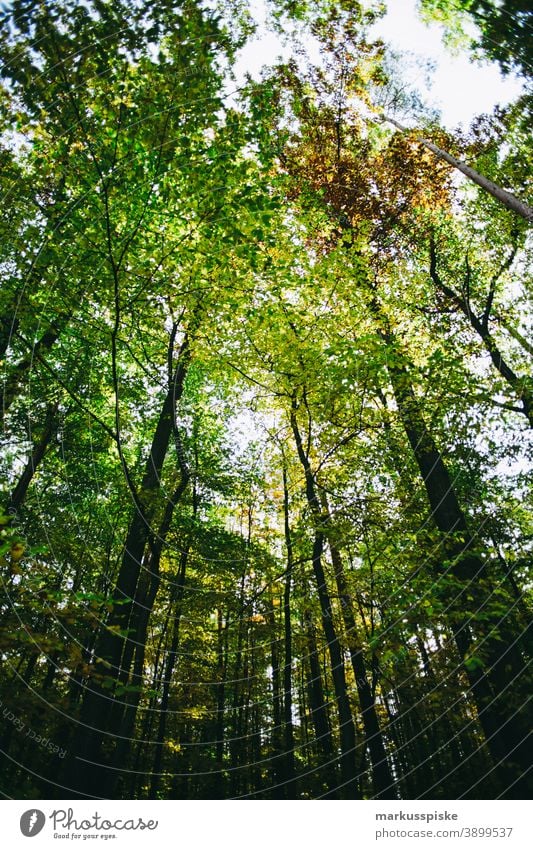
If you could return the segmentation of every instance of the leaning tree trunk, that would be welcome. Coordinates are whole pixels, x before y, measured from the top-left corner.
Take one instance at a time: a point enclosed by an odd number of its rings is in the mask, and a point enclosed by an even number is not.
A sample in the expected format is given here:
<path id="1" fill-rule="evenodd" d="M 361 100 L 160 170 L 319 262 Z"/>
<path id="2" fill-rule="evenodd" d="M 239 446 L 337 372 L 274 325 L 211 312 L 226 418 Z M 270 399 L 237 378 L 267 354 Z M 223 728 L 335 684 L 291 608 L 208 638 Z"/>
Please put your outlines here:
<path id="1" fill-rule="evenodd" d="M 12 491 L 6 506 L 6 512 L 11 515 L 15 515 L 20 508 L 25 498 L 28 489 L 35 473 L 45 454 L 49 447 L 55 431 L 55 424 L 58 407 L 58 403 L 50 403 L 47 407 L 44 426 L 40 436 L 34 443 L 31 454 L 18 480 L 16 485 Z"/>
<path id="2" fill-rule="evenodd" d="M 59 321 L 54 322 L 34 344 L 30 343 L 18 332 L 17 337 L 23 341 L 30 352 L 24 356 L 15 364 L 11 367 L 4 383 L 0 413 L 0 421 L 2 421 L 5 415 L 18 396 L 23 384 L 24 379 L 30 371 L 36 360 L 42 356 L 43 352 L 50 351 L 59 338 L 70 318 L 70 314 L 61 317 Z"/>
<path id="3" fill-rule="evenodd" d="M 531 731 L 527 716 L 527 702 L 515 704 L 509 693 L 516 694 L 517 683 L 525 678 L 525 664 L 504 616 L 490 612 L 491 601 L 485 585 L 485 565 L 475 550 L 475 542 L 458 501 L 448 469 L 426 425 L 402 356 L 391 333 L 381 333 L 394 354 L 389 360 L 388 369 L 400 417 L 424 483 L 433 518 L 443 537 L 444 555 L 450 562 L 450 572 L 462 587 L 461 598 L 468 593 L 474 599 L 467 604 L 472 613 L 469 619 L 465 619 L 465 609 L 455 609 L 452 631 L 471 689 L 488 746 L 500 775 L 504 791 L 519 798 L 528 791 L 527 771 L 530 765 L 530 752 L 528 741 Z M 483 667 L 470 660 L 475 643 L 474 632 L 481 638 L 478 650 L 483 659 Z M 484 619 L 477 617 L 478 611 L 484 611 Z M 513 680 L 515 686 L 510 690 L 509 685 Z"/>
<path id="4" fill-rule="evenodd" d="M 417 137 L 417 141 L 425 147 L 433 152 L 436 156 L 464 174 L 468 179 L 490 194 L 508 209 L 516 213 L 529 222 L 533 222 L 533 209 L 527 204 L 517 198 L 513 194 L 502 188 L 471 167 L 459 160 L 430 141 L 421 137 Z M 381 119 L 393 125 L 403 133 L 410 132 L 407 128 L 391 117 L 383 115 Z"/>

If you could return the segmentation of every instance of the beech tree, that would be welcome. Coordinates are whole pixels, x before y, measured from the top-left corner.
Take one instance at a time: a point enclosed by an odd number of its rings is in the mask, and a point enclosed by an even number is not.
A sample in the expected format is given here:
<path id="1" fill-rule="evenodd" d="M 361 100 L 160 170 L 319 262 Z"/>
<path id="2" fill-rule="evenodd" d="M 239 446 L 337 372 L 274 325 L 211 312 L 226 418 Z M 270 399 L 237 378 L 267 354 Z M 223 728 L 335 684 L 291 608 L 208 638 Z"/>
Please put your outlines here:
<path id="1" fill-rule="evenodd" d="M 354 4 L 270 4 L 274 25 L 313 35 L 322 55 L 314 64 L 300 50 L 253 78 L 235 78 L 235 61 L 254 26 L 241 3 L 24 2 L 3 10 L 0 160 L 2 164 L 0 347 L 3 392 L 0 509 L 2 769 L 4 795 L 19 798 L 225 798 L 300 799 L 528 798 L 531 582 L 531 369 L 528 216 L 455 178 L 452 166 L 459 159 L 527 204 L 525 100 L 483 117 L 455 137 L 431 122 L 425 149 L 414 132 L 397 132 L 375 121 L 374 93 L 388 83 L 384 46 L 367 35 L 376 13 Z M 24 732 L 39 727 L 41 742 Z"/>

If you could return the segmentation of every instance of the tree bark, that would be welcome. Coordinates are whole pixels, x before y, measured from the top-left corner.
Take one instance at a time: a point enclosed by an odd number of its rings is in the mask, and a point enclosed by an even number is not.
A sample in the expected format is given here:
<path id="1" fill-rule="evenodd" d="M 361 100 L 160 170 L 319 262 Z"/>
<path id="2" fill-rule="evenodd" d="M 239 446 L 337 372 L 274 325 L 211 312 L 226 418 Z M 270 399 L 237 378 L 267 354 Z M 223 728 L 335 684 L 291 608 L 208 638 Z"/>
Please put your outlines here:
<path id="1" fill-rule="evenodd" d="M 477 171 L 445 151 L 429 140 L 418 136 L 417 141 L 431 151 L 439 158 L 443 160 L 462 173 L 471 181 L 490 194 L 508 209 L 516 213 L 529 222 L 533 222 L 533 208 L 493 182 Z M 407 128 L 391 117 L 383 115 L 383 120 L 393 125 L 403 133 L 410 132 Z"/>
<path id="2" fill-rule="evenodd" d="M 364 655 L 359 640 L 352 600 L 348 588 L 341 555 L 332 538 L 330 513 L 325 495 L 322 495 L 323 508 L 328 530 L 327 534 L 346 633 L 352 666 L 362 714 L 366 742 L 372 764 L 373 781 L 376 798 L 396 799 L 395 782 L 390 769 L 376 708 L 374 696 L 367 673 Z"/>
<path id="3" fill-rule="evenodd" d="M 307 690 L 311 720 L 314 729 L 318 752 L 322 754 L 324 761 L 323 771 L 328 788 L 338 783 L 337 766 L 335 756 L 335 752 L 326 702 L 324 692 L 316 639 L 316 632 L 311 613 L 307 608 L 304 612 L 304 624 L 307 641 L 307 658 L 309 662 L 309 676 L 307 680 Z"/>
<path id="4" fill-rule="evenodd" d="M 283 477 L 284 531 L 287 560 L 283 601 L 284 644 L 283 685 L 283 715 L 285 759 L 284 766 L 285 798 L 291 799 L 296 797 L 293 718 L 292 713 L 292 636 L 291 613 L 291 592 L 294 557 L 290 525 L 289 504 L 289 496 L 285 464 L 282 471 Z"/>
<path id="5" fill-rule="evenodd" d="M 14 514 L 20 509 L 36 470 L 43 458 L 49 446 L 55 431 L 55 423 L 58 407 L 58 403 L 49 403 L 47 408 L 43 430 L 39 438 L 34 444 L 31 455 L 27 462 L 23 471 L 15 487 L 12 492 L 7 505 L 7 514 Z"/>
<path id="6" fill-rule="evenodd" d="M 493 613 L 488 621 L 479 618 L 478 613 L 491 605 L 484 583 L 486 572 L 484 563 L 475 551 L 475 541 L 471 535 L 443 458 L 426 426 L 402 355 L 389 331 L 383 334 L 393 354 L 388 364 L 388 368 L 400 417 L 424 483 L 433 518 L 443 537 L 443 547 L 446 558 L 450 561 L 450 571 L 465 588 L 461 596 L 468 594 L 474 599 L 468 603 L 472 611 L 470 619 L 464 619 L 464 609 L 456 607 L 452 629 L 457 647 L 464 666 L 487 743 L 500 774 L 504 791 L 520 799 L 528 790 L 527 770 L 530 757 L 528 738 L 531 734 L 526 704 L 513 707 L 509 695 L 508 682 L 516 678 L 515 692 L 519 680 L 525 681 L 524 662 L 504 617 L 496 618 Z M 475 640 L 473 629 L 483 641 L 479 651 L 483 658 L 483 668 L 469 661 Z"/>
<path id="7" fill-rule="evenodd" d="M 105 761 L 100 765 L 104 740 L 108 749 L 113 747 L 109 730 L 110 708 L 113 704 L 113 692 L 117 682 L 128 680 L 131 661 L 131 649 L 129 643 L 137 589 L 144 555 L 151 532 L 151 523 L 155 515 L 163 465 L 174 428 L 175 406 L 182 393 L 189 360 L 189 340 L 186 333 L 180 349 L 174 375 L 164 400 L 154 434 L 141 485 L 141 497 L 137 504 L 129 527 L 118 577 L 112 597 L 113 609 L 96 645 L 93 677 L 85 693 L 80 717 L 82 730 L 76 735 L 76 749 L 67 766 L 70 786 L 81 794 L 99 797 L 102 786 L 106 786 L 109 770 L 105 770 Z M 79 770 L 79 760 L 87 764 L 83 770 Z"/>
<path id="8" fill-rule="evenodd" d="M 4 385 L 0 415 L 0 421 L 3 421 L 5 415 L 15 400 L 20 389 L 24 377 L 32 366 L 37 355 L 42 355 L 43 351 L 49 351 L 57 341 L 65 326 L 68 322 L 70 315 L 67 315 L 59 322 L 54 323 L 33 345 L 28 342 L 17 332 L 17 336 L 24 341 L 30 349 L 30 353 L 22 358 L 19 362 L 12 366 L 6 379 Z"/>
<path id="9" fill-rule="evenodd" d="M 272 761 L 271 765 L 272 791 L 274 798 L 284 798 L 283 780 L 282 733 L 282 702 L 280 657 L 277 634 L 276 619 L 272 597 L 268 599 L 267 618 L 270 630 L 270 651 L 272 674 L 272 724 L 271 741 Z"/>
<path id="10" fill-rule="evenodd" d="M 170 648 L 164 665 L 162 698 L 159 708 L 159 715 L 155 754 L 150 789 L 150 798 L 157 798 L 161 782 L 161 771 L 163 759 L 163 748 L 166 738 L 166 731 L 168 715 L 168 708 L 172 678 L 177 661 L 183 598 L 189 550 L 188 544 L 181 553 L 180 562 L 176 583 L 172 593 L 174 606 L 174 618 Z"/>
<path id="11" fill-rule="evenodd" d="M 303 446 L 296 415 L 296 400 L 293 396 L 290 417 L 290 421 L 300 462 L 304 471 L 306 495 L 315 525 L 312 555 L 312 563 L 315 576 L 322 617 L 322 623 L 329 653 L 339 721 L 339 732 L 341 748 L 340 766 L 341 770 L 341 785 L 338 790 L 343 798 L 358 798 L 358 771 L 356 763 L 356 742 L 355 729 L 348 696 L 342 649 L 335 629 L 331 601 L 328 591 L 322 561 L 325 537 L 323 528 L 324 522 L 308 457 Z"/>

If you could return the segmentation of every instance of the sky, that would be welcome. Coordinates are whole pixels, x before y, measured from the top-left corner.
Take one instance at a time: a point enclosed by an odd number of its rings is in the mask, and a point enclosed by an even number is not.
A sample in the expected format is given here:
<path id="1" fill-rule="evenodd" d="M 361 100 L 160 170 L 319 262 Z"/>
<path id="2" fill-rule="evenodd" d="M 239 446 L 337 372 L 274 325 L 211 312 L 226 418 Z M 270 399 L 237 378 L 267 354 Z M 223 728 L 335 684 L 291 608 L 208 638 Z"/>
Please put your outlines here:
<path id="1" fill-rule="evenodd" d="M 492 110 L 496 104 L 503 105 L 515 99 L 522 92 L 522 82 L 515 76 L 503 77 L 495 63 L 477 64 L 469 54 L 454 56 L 443 46 L 442 29 L 438 24 L 424 25 L 415 11 L 416 0 L 388 0 L 388 13 L 370 31 L 372 36 L 382 38 L 396 50 L 408 51 L 426 59 L 431 59 L 437 64 L 429 91 L 424 85 L 424 73 L 416 71 L 408 79 L 424 96 L 429 106 L 437 108 L 441 113 L 441 121 L 449 130 L 459 125 L 467 126 L 475 116 Z M 290 48 L 285 47 L 277 36 L 261 27 L 258 36 L 251 40 L 241 53 L 237 69 L 238 80 L 247 71 L 257 78 L 262 67 L 273 62 L 280 55 L 286 58 L 290 55 Z M 250 9 L 257 21 L 265 22 L 264 0 L 251 0 Z M 312 47 L 308 39 L 307 46 Z"/>
<path id="2" fill-rule="evenodd" d="M 387 16 L 372 28 L 372 34 L 377 35 L 397 49 L 414 52 L 424 57 L 433 59 L 437 64 L 431 87 L 427 94 L 428 103 L 440 109 L 444 125 L 450 129 L 460 124 L 467 125 L 475 115 L 491 111 L 497 103 L 503 105 L 515 99 L 522 92 L 523 83 L 515 76 L 503 77 L 495 63 L 476 63 L 469 54 L 454 56 L 443 46 L 441 26 L 423 24 L 415 11 L 416 0 L 389 0 Z M 423 88 L 423 75 L 418 75 L 416 82 L 417 87 Z"/>

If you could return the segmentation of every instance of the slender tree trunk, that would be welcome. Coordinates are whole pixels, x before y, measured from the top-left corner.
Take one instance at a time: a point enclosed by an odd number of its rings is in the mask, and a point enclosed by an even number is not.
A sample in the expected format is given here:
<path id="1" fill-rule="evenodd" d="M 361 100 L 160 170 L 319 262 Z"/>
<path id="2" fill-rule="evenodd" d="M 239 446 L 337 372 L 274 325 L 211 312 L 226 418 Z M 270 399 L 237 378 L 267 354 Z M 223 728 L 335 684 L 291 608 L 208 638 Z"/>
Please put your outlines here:
<path id="1" fill-rule="evenodd" d="M 340 794 L 346 798 L 355 798 L 358 792 L 358 772 L 356 762 L 356 744 L 355 729 L 348 696 L 342 650 L 334 625 L 332 607 L 322 563 L 325 536 L 323 529 L 324 519 L 321 512 L 314 479 L 302 441 L 296 417 L 296 402 L 293 397 L 290 420 L 298 454 L 305 475 L 306 495 L 315 524 L 312 558 L 312 563 L 315 576 L 322 617 L 322 623 L 329 653 L 339 720 L 339 731 L 341 747 L 341 781 Z"/>
<path id="2" fill-rule="evenodd" d="M 0 320 L 0 361 L 3 361 L 8 350 L 12 338 L 17 331 L 20 323 L 20 319 L 16 316 L 17 308 L 17 298 L 12 303 L 12 311 L 7 312 Z"/>
<path id="3" fill-rule="evenodd" d="M 311 613 L 307 608 L 304 612 L 304 624 L 307 640 L 307 656 L 309 663 L 309 676 L 307 680 L 307 690 L 311 720 L 314 730 L 318 750 L 322 755 L 324 763 L 323 771 L 327 786 L 337 785 L 338 775 L 336 768 L 335 750 L 324 692 L 316 639 L 316 632 Z"/>
<path id="4" fill-rule="evenodd" d="M 283 780 L 284 776 L 282 750 L 282 705 L 281 682 L 281 672 L 279 652 L 277 624 L 274 609 L 273 601 L 271 597 L 268 602 L 267 620 L 270 628 L 270 651 L 272 674 L 272 718 L 271 747 L 272 757 L 271 766 L 272 788 L 273 798 L 283 798 L 284 794 Z"/>
<path id="5" fill-rule="evenodd" d="M 395 782 L 390 769 L 375 704 L 374 695 L 368 678 L 364 656 L 359 640 L 352 600 L 348 588 L 341 556 L 339 551 L 332 539 L 329 509 L 324 494 L 323 499 L 323 507 L 328 530 L 328 539 L 338 592 L 340 600 L 355 681 L 362 713 L 363 724 L 365 731 L 365 741 L 369 751 L 372 765 L 375 798 L 396 799 Z"/>
<path id="6" fill-rule="evenodd" d="M 285 789 L 285 798 L 291 799 L 296 797 L 294 739 L 292 695 L 292 636 L 291 613 L 291 590 L 294 558 L 290 526 L 289 503 L 289 496 L 286 469 L 283 465 L 284 525 L 284 531 L 287 559 L 283 603 L 284 639 L 283 696 L 284 745 L 285 753 L 284 771 Z"/>
<path id="7" fill-rule="evenodd" d="M 213 797 L 218 798 L 224 798 L 225 779 L 224 768 L 225 706 L 226 681 L 228 662 L 228 620 L 224 626 L 221 608 L 217 608 L 217 675 L 216 700 L 215 747 L 215 754 L 216 770 L 213 783 Z"/>
<path id="8" fill-rule="evenodd" d="M 17 397 L 22 385 L 22 381 L 31 368 L 37 355 L 42 355 L 43 352 L 50 350 L 58 339 L 61 333 L 69 320 L 70 316 L 65 316 L 62 321 L 56 323 L 52 326 L 33 344 L 27 342 L 27 347 L 30 348 L 30 353 L 25 356 L 17 363 L 9 369 L 9 373 L 5 381 L 3 391 L 2 403 L 0 411 L 0 422 L 3 418 Z M 19 333 L 19 338 L 23 338 Z"/>
<path id="9" fill-rule="evenodd" d="M 152 777 L 151 779 L 150 798 L 156 798 L 161 784 L 161 773 L 168 715 L 168 708 L 172 679 L 176 663 L 179 644 L 183 597 L 188 559 L 190 547 L 188 543 L 181 554 L 180 563 L 176 583 L 173 589 L 174 613 L 174 619 L 170 649 L 164 666 L 162 699 L 159 708 L 159 717 Z"/>
<path id="10" fill-rule="evenodd" d="M 248 647 L 248 630 L 245 621 L 245 584 L 248 567 L 248 562 L 246 558 L 240 582 L 239 593 L 239 601 L 237 619 L 237 642 L 233 672 L 230 726 L 231 730 L 231 737 L 229 743 L 230 762 L 232 769 L 230 773 L 230 796 L 235 797 L 240 795 L 242 772 L 238 767 L 241 765 L 243 747 L 242 732 L 244 697 L 243 688 L 247 676 L 246 665 L 246 658 Z M 251 519 L 249 510 L 248 535 L 248 544 L 250 539 L 251 529 Z"/>
<path id="11" fill-rule="evenodd" d="M 146 773 L 152 769 L 152 763 L 145 753 L 151 753 L 150 747 L 155 720 L 155 716 L 157 696 L 161 685 L 161 676 L 160 671 L 163 643 L 168 632 L 169 620 L 171 613 L 171 606 L 168 606 L 163 626 L 158 636 L 152 670 L 150 689 L 152 693 L 144 709 L 144 714 L 138 738 L 135 742 L 135 756 L 133 762 L 133 768 L 127 796 L 133 799 L 147 797 L 145 781 Z"/>
<path id="12" fill-rule="evenodd" d="M 436 740 L 444 740 L 443 749 L 449 749 L 451 765 L 453 769 L 459 769 L 462 761 L 462 755 L 459 748 L 459 738 L 456 732 L 448 712 L 442 714 L 438 706 L 437 709 L 432 711 L 435 715 L 432 721 L 432 727 L 436 729 L 442 726 L 442 734 L 436 734 Z M 424 672 L 433 690 L 438 689 L 438 681 L 433 669 L 429 654 L 423 638 L 417 633 L 416 638 L 417 645 L 422 660 Z"/>
<path id="13" fill-rule="evenodd" d="M 58 407 L 58 403 L 50 403 L 47 408 L 43 430 L 40 436 L 33 446 L 32 452 L 18 481 L 10 496 L 7 506 L 7 514 L 14 514 L 19 510 L 25 498 L 28 489 L 36 470 L 43 458 L 49 446 L 55 431 L 55 420 Z"/>
<path id="14" fill-rule="evenodd" d="M 417 137 L 417 141 L 431 151 L 439 158 L 464 174 L 467 178 L 494 197 L 508 209 L 516 213 L 529 222 L 533 222 L 533 209 L 527 204 L 517 198 L 511 193 L 502 188 L 471 167 L 457 159 L 430 141 L 421 137 Z M 410 132 L 407 128 L 391 117 L 383 116 L 383 120 L 393 125 L 403 133 Z"/>
<path id="15" fill-rule="evenodd" d="M 250 766 L 246 776 L 248 784 L 245 793 L 254 793 L 255 798 L 261 798 L 263 789 L 261 775 L 262 752 L 261 747 L 261 724 L 258 700 L 255 696 L 257 692 L 255 686 L 258 668 L 257 659 L 257 640 L 256 628 L 252 627 L 250 631 L 249 676 L 247 689 L 245 734 L 248 745 L 248 756 L 247 761 Z M 278 668 L 278 682 L 277 689 L 279 698 L 279 665 Z M 263 798 L 269 798 L 267 793 Z M 278 713 L 282 714 L 279 706 Z"/>

